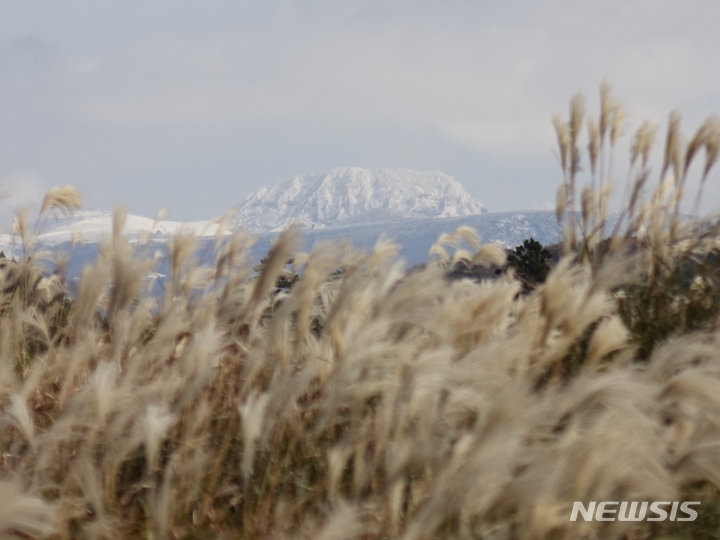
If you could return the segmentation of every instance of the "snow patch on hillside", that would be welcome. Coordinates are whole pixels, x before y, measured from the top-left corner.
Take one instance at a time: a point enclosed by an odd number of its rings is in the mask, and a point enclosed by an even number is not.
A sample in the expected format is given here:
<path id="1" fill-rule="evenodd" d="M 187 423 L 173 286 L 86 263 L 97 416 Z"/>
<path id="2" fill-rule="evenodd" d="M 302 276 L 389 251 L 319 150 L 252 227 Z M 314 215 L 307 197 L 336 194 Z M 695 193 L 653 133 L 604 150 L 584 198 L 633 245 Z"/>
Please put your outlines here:
<path id="1" fill-rule="evenodd" d="M 38 226 L 38 242 L 45 246 L 57 245 L 79 239 L 85 242 L 94 243 L 105 237 L 111 236 L 113 228 L 113 212 L 105 211 L 80 211 L 71 216 L 58 218 L 52 217 L 42 218 Z M 136 241 L 144 235 L 150 235 L 155 238 L 160 237 L 167 237 L 182 231 L 202 237 L 210 237 L 215 236 L 218 230 L 218 224 L 210 221 L 183 222 L 167 221 L 162 220 L 158 221 L 149 218 L 128 214 L 123 229 L 123 236 L 132 241 Z M 10 234 L 0 235 L 0 247 L 8 246 L 13 242 Z M 19 242 L 19 238 L 15 238 L 15 243 Z"/>

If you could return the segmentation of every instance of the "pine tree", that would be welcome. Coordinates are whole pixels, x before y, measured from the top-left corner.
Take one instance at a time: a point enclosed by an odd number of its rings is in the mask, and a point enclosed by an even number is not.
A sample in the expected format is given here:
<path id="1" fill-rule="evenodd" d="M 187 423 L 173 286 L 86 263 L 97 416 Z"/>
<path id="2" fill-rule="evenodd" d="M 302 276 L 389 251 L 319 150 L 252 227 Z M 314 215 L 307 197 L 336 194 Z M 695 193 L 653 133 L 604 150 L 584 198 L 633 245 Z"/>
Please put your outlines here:
<path id="1" fill-rule="evenodd" d="M 508 255 L 508 266 L 514 269 L 517 277 L 524 283 L 524 287 L 526 291 L 530 290 L 545 281 L 550 268 L 547 261 L 552 258 L 552 253 L 539 242 L 532 238 L 524 240 L 523 244 L 510 251 Z"/>

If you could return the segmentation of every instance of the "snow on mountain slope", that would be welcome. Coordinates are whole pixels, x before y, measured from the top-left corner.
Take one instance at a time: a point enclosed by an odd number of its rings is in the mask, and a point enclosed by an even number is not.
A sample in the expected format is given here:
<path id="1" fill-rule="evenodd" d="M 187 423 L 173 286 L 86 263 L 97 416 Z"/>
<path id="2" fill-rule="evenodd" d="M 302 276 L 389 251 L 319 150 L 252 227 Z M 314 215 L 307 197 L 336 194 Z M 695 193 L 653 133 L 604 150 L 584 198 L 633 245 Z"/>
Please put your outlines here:
<path id="1" fill-rule="evenodd" d="M 295 222 L 304 227 L 304 250 L 311 249 L 317 242 L 350 239 L 357 248 L 370 249 L 381 235 L 392 237 L 401 245 L 401 256 L 409 265 L 425 261 L 430 247 L 441 234 L 452 232 L 460 225 L 471 226 L 479 232 L 484 242 L 496 242 L 512 248 L 531 236 L 545 244 L 557 242 L 561 235 L 553 212 L 524 212 L 488 213 L 481 203 L 465 192 L 461 184 L 448 175 L 438 172 L 421 172 L 403 169 L 377 169 L 344 168 L 317 175 L 293 176 L 280 183 L 258 190 L 237 207 L 231 229 L 250 229 L 258 238 L 251 255 L 258 260 L 265 256 L 278 231 Z M 51 218 L 41 221 L 38 248 L 52 252 L 67 251 L 72 253 L 70 263 L 71 275 L 78 275 L 84 265 L 94 260 L 98 249 L 97 240 L 112 233 L 113 213 L 86 210 L 71 217 Z M 199 236 L 201 246 L 212 246 L 219 226 L 212 221 L 191 222 L 159 221 L 129 214 L 122 233 L 131 241 L 148 240 L 151 249 L 160 249 L 172 234 L 185 230 Z M 0 235 L 0 248 L 7 256 L 14 256 L 22 248 L 7 235 Z M 84 244 L 71 249 L 69 244 L 79 232 Z M 211 257 L 215 250 L 202 248 L 201 252 Z"/>
<path id="2" fill-rule="evenodd" d="M 385 223 L 409 219 L 448 218 L 461 217 L 480 214 L 486 211 L 482 204 L 466 192 L 461 184 L 449 175 L 435 171 L 416 171 L 405 169 L 382 169 L 338 168 L 322 174 L 294 175 L 281 182 L 262 188 L 249 195 L 238 208 L 233 222 L 238 226 L 256 232 L 273 232 L 281 230 L 295 222 L 306 229 L 319 229 L 356 224 Z"/>
<path id="3" fill-rule="evenodd" d="M 74 235 L 79 234 L 83 241 L 93 243 L 103 237 L 112 235 L 113 213 L 108 211 L 80 211 L 69 217 L 50 218 L 40 221 L 38 242 L 46 246 L 50 246 L 72 241 Z M 198 236 L 214 236 L 218 230 L 218 225 L 209 221 L 200 221 L 194 222 L 156 221 L 149 218 L 128 214 L 123 229 L 123 235 L 130 240 L 137 240 L 141 234 L 150 234 L 154 236 L 169 236 L 182 230 L 193 233 Z M 10 235 L 1 235 L 0 244 L 8 244 L 12 241 Z"/>
<path id="4" fill-rule="evenodd" d="M 496 242 L 510 248 L 520 244 L 525 239 L 533 237 L 545 245 L 561 241 L 561 230 L 557 223 L 554 211 L 527 211 L 523 212 L 487 213 L 456 218 L 436 219 L 417 219 L 384 223 L 354 224 L 346 226 L 304 230 L 302 250 L 308 251 L 320 243 L 328 241 L 337 242 L 351 238 L 354 248 L 370 251 L 381 236 L 394 239 L 400 246 L 400 256 L 410 266 L 427 261 L 430 246 L 444 233 L 451 233 L 460 226 L 469 226 L 479 232 L 483 243 Z M 52 253 L 67 251 L 71 253 L 68 274 L 73 280 L 79 276 L 84 266 L 94 261 L 98 251 L 97 239 L 111 234 L 111 214 L 107 212 L 82 212 L 71 218 L 60 220 L 55 224 L 51 219 L 46 233 L 40 237 L 39 247 Z M 153 250 L 162 249 L 170 234 L 178 230 L 183 224 L 175 222 L 158 221 L 153 228 L 153 220 L 136 216 L 129 216 L 125 234 L 131 241 L 138 238 L 140 232 L 154 230 L 150 245 Z M 204 264 L 213 264 L 216 224 L 205 228 L 208 222 L 197 222 L 188 225 L 200 234 L 198 251 Z M 273 232 L 257 233 L 257 242 L 251 249 L 251 260 L 257 261 L 266 256 L 276 236 Z M 9 235 L 0 235 L 0 248 L 6 256 L 15 256 L 21 252 L 21 245 L 11 246 Z M 80 232 L 86 242 L 69 250 L 73 231 Z M 167 260 L 161 260 L 155 270 L 159 275 L 167 273 Z"/>
<path id="5" fill-rule="evenodd" d="M 444 233 L 451 233 L 461 226 L 471 227 L 479 233 L 482 243 L 498 243 L 508 248 L 513 248 L 532 237 L 544 245 L 548 245 L 561 241 L 562 237 L 561 229 L 558 225 L 554 211 L 531 210 L 519 212 L 487 213 L 456 218 L 438 219 L 423 219 L 403 221 L 390 224 L 370 224 L 307 230 L 303 232 L 304 250 L 311 250 L 313 246 L 327 241 L 334 242 L 351 239 L 353 247 L 370 251 L 381 236 L 392 239 L 400 245 L 400 255 L 407 264 L 412 265 L 426 262 L 431 245 Z M 270 247 L 275 233 L 258 234 L 258 242 L 254 248 L 254 253 L 257 258 L 265 256 Z"/>

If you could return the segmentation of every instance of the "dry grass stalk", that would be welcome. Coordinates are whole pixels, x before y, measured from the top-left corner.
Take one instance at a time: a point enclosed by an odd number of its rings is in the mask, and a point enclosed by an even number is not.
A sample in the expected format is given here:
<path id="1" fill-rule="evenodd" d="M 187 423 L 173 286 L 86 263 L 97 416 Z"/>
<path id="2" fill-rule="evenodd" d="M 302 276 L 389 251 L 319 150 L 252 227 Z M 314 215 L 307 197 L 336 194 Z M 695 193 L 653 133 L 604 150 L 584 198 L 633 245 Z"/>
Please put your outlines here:
<path id="1" fill-rule="evenodd" d="M 68 185 L 62 188 L 55 187 L 50 190 L 45 196 L 42 202 L 39 215 L 43 215 L 57 209 L 65 216 L 71 215 L 82 207 L 82 199 L 78 190 L 73 185 Z"/>
<path id="2" fill-rule="evenodd" d="M 157 261 L 137 253 L 122 235 L 123 211 L 116 214 L 114 235 L 102 242 L 97 260 L 84 270 L 72 300 L 60 276 L 44 276 L 29 257 L 0 267 L 0 534 L 36 538 L 212 538 L 216 537 L 401 538 L 623 538 L 669 534 L 674 524 L 569 522 L 573 501 L 608 500 L 667 501 L 701 485 L 720 488 L 720 468 L 714 452 L 720 442 L 720 362 L 717 327 L 709 323 L 693 335 L 667 339 L 641 358 L 636 329 L 622 309 L 637 284 L 647 283 L 652 293 L 664 293 L 690 261 L 699 261 L 718 248 L 716 225 L 672 223 L 679 192 L 671 147 L 663 180 L 646 201 L 647 161 L 654 133 L 648 123 L 638 132 L 630 160 L 642 164 L 633 188 L 626 230 L 612 250 L 603 246 L 610 185 L 601 173 L 606 132 L 613 146 L 622 126 L 620 108 L 603 86 L 598 130 L 589 129 L 599 182 L 575 193 L 575 160 L 584 107 L 580 98 L 573 100 L 570 122 L 556 121 L 564 178 L 558 202 L 558 217 L 581 208 L 580 237 L 541 286 L 526 294 L 511 273 L 483 283 L 447 279 L 448 264 L 504 264 L 504 252 L 465 227 L 437 239 L 428 266 L 408 274 L 397 259 L 398 246 L 382 239 L 368 255 L 331 244 L 298 254 L 299 233 L 293 229 L 279 236 L 263 266 L 254 273 L 247 255 L 252 239 L 241 232 L 218 244 L 213 268 L 203 268 L 196 260 L 197 240 L 182 232 L 168 245 L 169 273 L 163 298 L 148 298 L 143 279 Z M 654 301 L 644 304 L 658 321 L 679 317 L 681 303 L 707 295 L 699 272 L 669 308 Z M 709 159 L 716 155 L 715 124 L 708 123 L 691 154 L 704 146 Z M 278 279 L 297 270 L 302 274 L 289 290 L 278 287 Z M 31 247 L 33 234 L 20 219 L 17 231 Z"/>

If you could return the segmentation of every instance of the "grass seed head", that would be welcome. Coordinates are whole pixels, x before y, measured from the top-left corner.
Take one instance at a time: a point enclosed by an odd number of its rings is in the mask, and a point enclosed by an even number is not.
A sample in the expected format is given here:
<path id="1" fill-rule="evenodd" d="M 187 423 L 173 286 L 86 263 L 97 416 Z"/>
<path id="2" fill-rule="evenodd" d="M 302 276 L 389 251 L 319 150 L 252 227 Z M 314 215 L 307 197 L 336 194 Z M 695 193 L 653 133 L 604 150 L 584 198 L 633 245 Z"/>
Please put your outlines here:
<path id="1" fill-rule="evenodd" d="M 82 207 L 82 199 L 78 190 L 73 185 L 67 185 L 64 187 L 54 187 L 47 193 L 43 199 L 40 210 L 40 215 L 43 215 L 54 210 L 59 210 L 65 216 L 71 215 Z"/>

